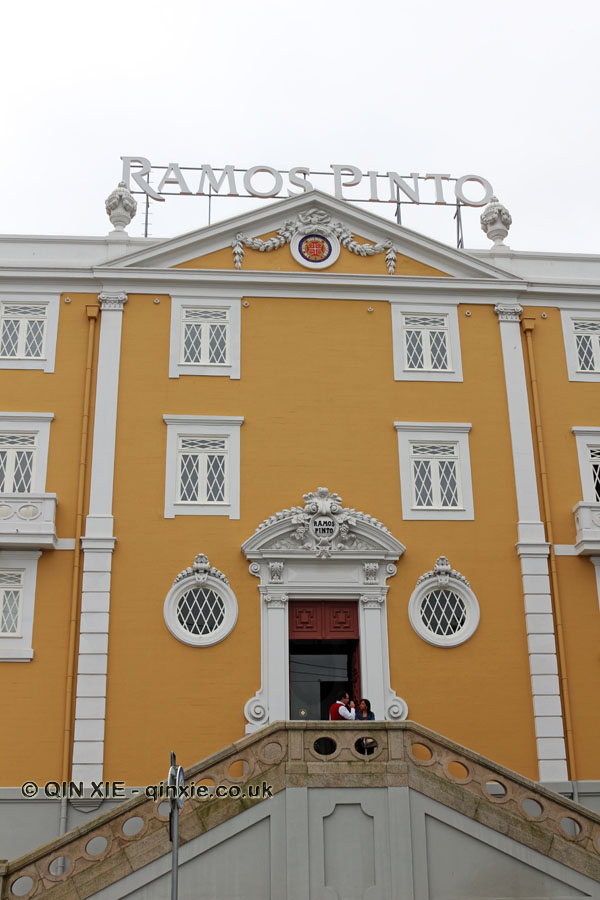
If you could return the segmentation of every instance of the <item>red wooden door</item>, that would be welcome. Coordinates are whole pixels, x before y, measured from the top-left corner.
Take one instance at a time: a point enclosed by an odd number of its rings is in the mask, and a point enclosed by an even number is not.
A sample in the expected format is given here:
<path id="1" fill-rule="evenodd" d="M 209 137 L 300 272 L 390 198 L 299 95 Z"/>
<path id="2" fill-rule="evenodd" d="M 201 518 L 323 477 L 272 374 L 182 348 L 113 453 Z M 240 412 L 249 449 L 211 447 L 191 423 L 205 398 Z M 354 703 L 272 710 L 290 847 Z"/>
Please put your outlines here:
<path id="1" fill-rule="evenodd" d="M 289 638 L 295 640 L 358 640 L 358 624 L 357 605 L 355 601 L 334 601 L 312 600 L 310 601 L 290 601 L 289 606 Z"/>

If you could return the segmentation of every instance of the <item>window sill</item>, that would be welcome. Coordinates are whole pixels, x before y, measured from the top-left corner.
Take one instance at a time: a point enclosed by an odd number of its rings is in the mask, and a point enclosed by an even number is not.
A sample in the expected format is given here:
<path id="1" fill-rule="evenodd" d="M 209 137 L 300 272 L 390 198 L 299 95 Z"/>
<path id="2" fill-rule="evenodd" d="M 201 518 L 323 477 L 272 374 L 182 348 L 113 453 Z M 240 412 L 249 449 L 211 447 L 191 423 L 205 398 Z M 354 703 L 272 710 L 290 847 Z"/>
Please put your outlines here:
<path id="1" fill-rule="evenodd" d="M 5 638 L 0 637 L 0 662 L 29 662 L 33 659 L 34 653 L 33 649 L 24 647 L 11 649 L 2 647 L 1 643 Z M 9 638 L 9 640 L 14 640 L 14 638 Z"/>

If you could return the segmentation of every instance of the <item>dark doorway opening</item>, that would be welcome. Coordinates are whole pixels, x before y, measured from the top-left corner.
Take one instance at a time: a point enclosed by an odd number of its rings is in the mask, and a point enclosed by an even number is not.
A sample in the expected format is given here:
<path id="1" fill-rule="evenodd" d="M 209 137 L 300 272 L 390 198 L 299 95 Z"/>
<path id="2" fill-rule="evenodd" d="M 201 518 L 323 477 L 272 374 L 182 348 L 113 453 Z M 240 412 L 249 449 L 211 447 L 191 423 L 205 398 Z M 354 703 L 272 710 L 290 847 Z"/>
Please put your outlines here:
<path id="1" fill-rule="evenodd" d="M 289 605 L 290 636 L 289 651 L 290 717 L 297 720 L 329 720 L 329 708 L 339 696 L 340 691 L 347 690 L 356 703 L 360 697 L 360 660 L 357 607 L 356 601 L 292 601 Z"/>

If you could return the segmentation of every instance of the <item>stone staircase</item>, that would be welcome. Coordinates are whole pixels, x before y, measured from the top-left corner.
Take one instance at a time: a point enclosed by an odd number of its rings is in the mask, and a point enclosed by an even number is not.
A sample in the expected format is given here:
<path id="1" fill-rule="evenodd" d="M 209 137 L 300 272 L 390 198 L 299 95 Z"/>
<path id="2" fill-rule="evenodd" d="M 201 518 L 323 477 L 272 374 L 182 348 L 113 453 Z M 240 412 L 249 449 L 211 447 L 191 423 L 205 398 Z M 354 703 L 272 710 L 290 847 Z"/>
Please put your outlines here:
<path id="1" fill-rule="evenodd" d="M 360 726 L 349 723 L 277 722 L 231 745 L 186 770 L 186 785 L 208 796 L 186 799 L 180 815 L 180 845 L 184 844 L 259 803 L 263 803 L 263 783 L 274 794 L 291 787 L 332 788 L 408 787 L 600 883 L 600 816 L 412 722 L 375 722 Z M 168 833 L 168 801 L 152 800 L 142 795 L 132 799 L 9 864 L 0 860 L 0 900 L 43 898 L 47 900 L 84 900 L 171 851 Z M 215 797 L 213 786 L 233 788 L 228 798 Z M 255 788 L 258 798 L 250 796 Z"/>

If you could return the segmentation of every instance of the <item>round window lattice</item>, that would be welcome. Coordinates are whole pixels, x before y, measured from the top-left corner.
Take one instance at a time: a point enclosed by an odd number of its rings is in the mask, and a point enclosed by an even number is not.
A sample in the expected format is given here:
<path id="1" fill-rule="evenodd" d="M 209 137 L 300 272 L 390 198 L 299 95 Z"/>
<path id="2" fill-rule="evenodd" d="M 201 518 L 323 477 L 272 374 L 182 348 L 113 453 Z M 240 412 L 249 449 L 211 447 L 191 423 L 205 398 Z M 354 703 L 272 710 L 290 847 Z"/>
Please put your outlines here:
<path id="1" fill-rule="evenodd" d="M 451 577 L 447 584 L 440 585 L 435 579 L 428 580 L 417 586 L 409 602 L 409 618 L 412 626 L 419 636 L 429 643 L 444 647 L 456 646 L 469 639 L 478 627 L 480 613 L 477 599 L 469 587 L 463 582 Z"/>
<path id="2" fill-rule="evenodd" d="M 177 618 L 182 628 L 194 635 L 209 635 L 216 631 L 222 624 L 225 618 L 225 605 L 223 599 L 213 590 L 209 588 L 193 588 L 181 596 L 177 603 Z"/>
<path id="3" fill-rule="evenodd" d="M 237 619 L 237 601 L 230 587 L 218 579 L 210 575 L 202 586 L 196 583 L 193 575 L 175 584 L 166 597 L 163 612 L 167 627 L 173 636 L 184 643 L 194 646 L 209 646 L 222 640 L 232 631 Z"/>
<path id="4" fill-rule="evenodd" d="M 420 615 L 424 626 L 435 635 L 444 637 L 457 634 L 465 625 L 467 617 L 467 611 L 465 603 L 461 597 L 453 591 L 445 588 L 436 589 L 425 595 L 421 602 L 420 609 Z"/>

